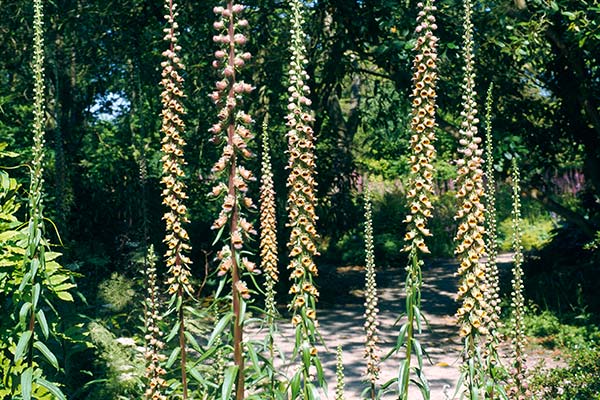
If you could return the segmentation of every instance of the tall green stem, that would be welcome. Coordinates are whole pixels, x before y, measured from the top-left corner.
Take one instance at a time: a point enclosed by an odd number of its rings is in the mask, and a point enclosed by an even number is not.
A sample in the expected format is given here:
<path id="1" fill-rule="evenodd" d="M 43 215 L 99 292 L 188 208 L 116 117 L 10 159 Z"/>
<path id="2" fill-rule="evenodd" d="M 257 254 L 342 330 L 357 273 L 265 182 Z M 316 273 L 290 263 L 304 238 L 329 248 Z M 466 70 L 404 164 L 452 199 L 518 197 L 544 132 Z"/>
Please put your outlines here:
<path id="1" fill-rule="evenodd" d="M 42 297 L 42 286 L 39 280 L 39 276 L 45 268 L 45 250 L 43 242 L 45 232 L 43 214 L 43 180 L 45 149 L 45 85 L 44 81 L 43 4 L 42 0 L 34 0 L 34 46 L 33 67 L 34 71 L 33 142 L 32 155 L 31 176 L 29 194 L 29 204 L 30 216 L 28 230 L 28 243 L 26 251 L 26 273 L 23 279 L 20 290 L 28 286 L 30 291 L 30 297 L 28 301 L 31 306 L 29 310 L 27 328 L 29 332 L 29 340 L 27 344 L 27 364 L 29 369 L 33 369 L 33 346 L 35 342 L 35 325 L 38 302 Z"/>

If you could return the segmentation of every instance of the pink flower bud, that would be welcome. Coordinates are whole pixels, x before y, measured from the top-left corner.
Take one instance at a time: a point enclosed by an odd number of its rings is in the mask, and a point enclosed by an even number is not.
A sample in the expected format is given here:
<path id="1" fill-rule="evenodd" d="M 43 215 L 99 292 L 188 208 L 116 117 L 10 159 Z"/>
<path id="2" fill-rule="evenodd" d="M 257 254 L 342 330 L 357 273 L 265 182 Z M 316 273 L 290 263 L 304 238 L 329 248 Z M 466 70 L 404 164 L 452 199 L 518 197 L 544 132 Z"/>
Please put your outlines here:
<path id="1" fill-rule="evenodd" d="M 221 132 L 222 127 L 221 126 L 220 124 L 215 124 L 208 130 L 211 132 L 216 134 L 217 133 Z"/>
<path id="2" fill-rule="evenodd" d="M 243 59 L 236 57 L 234 60 L 234 65 L 237 67 L 242 67 L 245 63 Z"/>
<path id="3" fill-rule="evenodd" d="M 228 65 L 229 66 L 225 67 L 224 72 L 223 70 L 224 75 L 228 77 L 232 77 L 234 74 L 234 69 L 233 67 Z"/>
<path id="4" fill-rule="evenodd" d="M 213 24 L 214 29 L 223 29 L 224 27 L 224 23 L 221 21 L 215 21 Z"/>
<path id="5" fill-rule="evenodd" d="M 215 91 L 216 92 L 212 92 L 209 96 L 214 102 L 217 102 L 219 100 L 220 96 L 219 92 Z"/>
<path id="6" fill-rule="evenodd" d="M 243 20 L 239 20 L 237 23 L 239 27 L 247 27 L 249 25 L 247 20 L 245 19 L 241 19 Z"/>
<path id="7" fill-rule="evenodd" d="M 241 58 L 247 61 L 251 59 L 251 53 L 247 52 L 246 52 L 241 55 Z"/>
<path id="8" fill-rule="evenodd" d="M 244 84 L 242 83 L 235 83 L 233 86 L 233 91 L 236 93 L 242 93 L 244 88 Z"/>
<path id="9" fill-rule="evenodd" d="M 215 57 L 218 58 L 224 58 L 226 55 L 225 51 L 221 50 L 217 50 L 215 53 Z"/>
<path id="10" fill-rule="evenodd" d="M 240 4 L 235 4 L 234 6 L 233 4 L 232 11 L 235 13 L 239 13 L 243 11 L 244 10 L 244 6 Z"/>
<path id="11" fill-rule="evenodd" d="M 245 123 L 252 123 L 253 121 L 250 115 L 245 113 L 241 113 L 239 116 L 240 120 L 244 122 Z"/>
<path id="12" fill-rule="evenodd" d="M 234 41 L 237 45 L 238 44 L 242 45 L 246 43 L 247 39 L 243 34 L 235 34 L 234 37 Z"/>
<path id="13" fill-rule="evenodd" d="M 217 60 L 213 60 L 212 63 L 213 68 L 219 68 L 219 64 Z"/>
<path id="14" fill-rule="evenodd" d="M 227 87 L 228 83 L 226 80 L 216 81 L 216 88 L 219 90 L 223 90 Z"/>
<path id="15" fill-rule="evenodd" d="M 224 8 L 220 6 L 216 6 L 213 8 L 213 12 L 216 14 L 221 14 L 224 10 Z"/>
<path id="16" fill-rule="evenodd" d="M 231 17 L 232 14 L 230 10 L 229 9 L 225 9 L 222 13 L 223 17 L 227 18 Z"/>

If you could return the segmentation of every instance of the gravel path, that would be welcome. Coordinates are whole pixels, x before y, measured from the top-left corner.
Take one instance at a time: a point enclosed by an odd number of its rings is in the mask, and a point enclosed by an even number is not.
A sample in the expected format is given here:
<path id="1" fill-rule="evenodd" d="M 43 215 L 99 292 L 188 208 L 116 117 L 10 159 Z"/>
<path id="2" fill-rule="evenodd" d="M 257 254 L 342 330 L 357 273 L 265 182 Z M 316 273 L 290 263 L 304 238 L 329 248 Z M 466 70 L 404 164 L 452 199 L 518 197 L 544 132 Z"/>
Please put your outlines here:
<path id="1" fill-rule="evenodd" d="M 323 281 L 337 283 L 326 289 L 322 288 L 322 293 L 326 290 L 334 296 L 326 298 L 318 312 L 320 329 L 325 345 L 320 347 L 319 351 L 328 383 L 328 396 L 322 398 L 335 399 L 335 366 L 336 346 L 342 344 L 345 379 L 346 400 L 360 400 L 362 390 L 367 386 L 363 383 L 365 367 L 363 356 L 364 347 L 363 314 L 364 310 L 362 284 L 364 277 L 364 267 L 344 267 L 324 277 Z M 453 394 L 459 374 L 461 344 L 454 316 L 457 306 L 454 295 L 457 291 L 456 264 L 452 261 L 433 261 L 423 268 L 422 310 L 429 322 L 429 327 L 418 337 L 431 359 L 431 363 L 426 361 L 424 370 L 431 387 L 431 400 L 443 400 L 447 398 L 444 393 Z M 397 318 L 404 310 L 404 275 L 401 270 L 387 270 L 377 272 L 378 295 L 379 293 L 381 355 L 386 354 L 393 348 L 399 327 L 394 325 Z M 278 342 L 283 353 L 289 357 L 293 348 L 294 333 L 290 323 L 282 321 L 279 329 L 281 335 Z M 396 355 L 391 357 L 381 364 L 382 370 L 379 383 L 386 382 L 397 374 L 400 356 Z M 511 254 L 503 254 L 498 259 L 500 270 L 510 271 Z M 412 387 L 410 399 L 422 399 L 417 388 Z M 289 376 L 293 366 L 280 365 L 281 372 Z M 394 399 L 394 395 L 388 394 L 381 399 Z"/>

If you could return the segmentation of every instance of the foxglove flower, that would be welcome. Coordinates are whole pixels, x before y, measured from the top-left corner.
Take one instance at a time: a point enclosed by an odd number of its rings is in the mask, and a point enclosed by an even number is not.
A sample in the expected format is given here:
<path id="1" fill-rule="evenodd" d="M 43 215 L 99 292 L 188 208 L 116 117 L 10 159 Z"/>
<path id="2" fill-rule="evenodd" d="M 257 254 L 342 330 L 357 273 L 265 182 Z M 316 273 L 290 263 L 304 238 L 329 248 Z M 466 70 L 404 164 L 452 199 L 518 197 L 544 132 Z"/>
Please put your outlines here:
<path id="1" fill-rule="evenodd" d="M 166 225 L 166 235 L 164 241 L 167 246 L 165 256 L 169 274 L 167 281 L 170 294 L 193 293 L 189 279 L 191 261 L 188 256 L 191 249 L 189 238 L 185 225 L 189 223 L 185 201 L 187 199 L 183 168 L 186 163 L 184 157 L 183 148 L 186 144 L 184 138 L 185 124 L 182 118 L 186 113 L 182 103 L 185 98 L 183 87 L 184 80 L 180 73 L 184 68 L 179 55 L 181 47 L 178 43 L 177 6 L 172 0 L 165 1 L 167 27 L 163 29 L 165 33 L 164 39 L 168 44 L 168 49 L 162 53 L 164 59 L 161 64 L 162 68 L 162 78 L 160 83 L 163 88 L 161 94 L 162 110 L 161 114 L 162 118 L 161 131 L 163 135 L 161 148 L 162 154 L 162 177 L 161 182 L 164 186 L 162 193 L 163 203 L 169 210 L 163 215 Z"/>
<path id="2" fill-rule="evenodd" d="M 289 73 L 288 102 L 286 118 L 289 160 L 288 164 L 289 174 L 287 185 L 289 192 L 287 206 L 290 237 L 288 242 L 290 275 L 293 282 L 290 291 L 292 298 L 289 307 L 293 313 L 292 322 L 300 339 L 296 344 L 295 352 L 301 354 L 302 366 L 299 372 L 304 377 L 301 381 L 303 397 L 308 396 L 308 384 L 313 378 L 310 366 L 315 367 L 318 361 L 316 348 L 317 336 L 316 303 L 319 293 L 315 286 L 314 280 L 318 273 L 314 258 L 318 253 L 316 242 L 318 236 L 315 225 L 317 218 L 315 211 L 316 199 L 315 191 L 316 187 L 315 175 L 314 134 L 312 126 L 314 119 L 311 109 L 310 90 L 308 84 L 309 76 L 304 68 L 307 63 L 302 11 L 303 3 L 298 0 L 290 0 L 291 12 L 291 37 L 290 48 L 291 56 Z M 322 385 L 322 376 L 318 380 Z"/>
<path id="3" fill-rule="evenodd" d="M 432 214 L 432 198 L 434 194 L 434 169 L 433 164 L 437 153 L 434 146 L 435 138 L 435 129 L 437 66 L 437 46 L 438 38 L 433 34 L 437 27 L 433 13 L 437 10 L 432 0 L 425 3 L 418 3 L 420 10 L 418 14 L 416 31 L 417 37 L 415 48 L 416 55 L 413 61 L 413 74 L 411 136 L 410 141 L 411 145 L 409 189 L 406 196 L 410 206 L 410 213 L 405 220 L 408 224 L 405 240 L 407 244 L 406 250 L 414 249 L 422 253 L 430 253 L 424 239 L 431 235 L 426 223 Z"/>
<path id="4" fill-rule="evenodd" d="M 218 19 L 213 25 L 218 32 L 213 38 L 214 42 L 221 46 L 215 53 L 213 65 L 218 72 L 219 79 L 215 84 L 215 90 L 210 96 L 219 109 L 218 120 L 210 130 L 213 135 L 213 142 L 221 145 L 221 155 L 212 168 L 216 182 L 211 194 L 217 198 L 221 198 L 222 204 L 220 212 L 212 226 L 214 230 L 229 230 L 229 242 L 218 255 L 219 267 L 219 275 L 229 274 L 233 277 L 233 290 L 243 299 L 249 298 L 250 292 L 242 277 L 246 273 L 259 273 L 258 267 L 248 261 L 239 263 L 237 255 L 244 247 L 249 238 L 256 234 L 252 224 L 244 216 L 247 211 L 256 208 L 248 196 L 249 184 L 256 179 L 252 173 L 241 164 L 243 160 L 254 157 L 249 145 L 254 136 L 251 132 L 253 120 L 242 108 L 243 99 L 255 88 L 238 78 L 239 72 L 251 57 L 249 53 L 243 51 L 243 45 L 247 40 L 244 34 L 237 32 L 238 28 L 247 26 L 247 22 L 242 16 L 243 6 L 229 1 L 226 7 L 218 6 L 213 9 Z"/>
<path id="5" fill-rule="evenodd" d="M 438 38 L 433 34 L 437 28 L 434 12 L 437 11 L 433 0 L 418 3 L 419 9 L 415 31 L 416 41 L 414 50 L 416 54 L 413 63 L 413 76 L 411 134 L 410 179 L 406 196 L 409 204 L 410 214 L 406 216 L 407 231 L 404 239 L 406 243 L 404 250 L 409 252 L 405 287 L 406 295 L 406 321 L 400 330 L 398 341 L 406 349 L 401 367 L 405 372 L 398 379 L 399 399 L 404 400 L 408 398 L 409 385 L 412 380 L 425 389 L 427 395 L 429 386 L 421 369 L 411 366 L 413 352 L 420 344 L 415 337 L 415 330 L 419 331 L 424 319 L 420 311 L 422 276 L 421 269 L 423 262 L 420 258 L 421 254 L 430 252 L 425 240 L 432 235 L 426 224 L 432 215 L 434 190 L 434 164 L 436 153 L 434 145 L 435 139 L 436 117 L 437 45 Z M 416 355 L 419 366 L 422 364 L 422 356 L 417 351 Z M 409 378 L 414 373 L 414 378 Z"/>
<path id="6" fill-rule="evenodd" d="M 265 307 L 268 314 L 272 316 L 276 313 L 275 302 L 275 291 L 274 287 L 279 278 L 277 265 L 278 261 L 277 250 L 277 228 L 275 199 L 275 195 L 271 162 L 269 140 L 266 118 L 263 124 L 262 137 L 262 171 L 260 193 L 260 242 L 261 270 L 265 271 L 266 287 L 266 294 Z"/>
<path id="7" fill-rule="evenodd" d="M 455 217 L 459 224 L 455 240 L 457 244 L 455 252 L 459 260 L 458 274 L 460 277 L 458 298 L 463 303 L 457 312 L 460 327 L 460 336 L 468 338 L 467 357 L 474 356 L 479 336 L 487 335 L 490 320 L 489 307 L 486 301 L 486 266 L 482 259 L 485 253 L 484 228 L 485 215 L 483 201 L 484 191 L 483 186 L 482 151 L 479 147 L 481 139 L 478 135 L 477 125 L 479 121 L 477 115 L 474 68 L 472 11 L 470 0 L 465 0 L 464 5 L 465 16 L 464 21 L 463 56 L 465 63 L 462 87 L 463 95 L 463 109 L 461 116 L 459 151 L 462 155 L 457 161 L 458 170 L 457 185 L 458 189 L 457 196 L 459 209 Z"/>
<path id="8" fill-rule="evenodd" d="M 243 160 L 255 157 L 249 147 L 254 136 L 251 131 L 252 117 L 242 109 L 244 100 L 255 88 L 238 78 L 240 71 L 251 57 L 249 53 L 243 51 L 243 46 L 247 41 L 246 36 L 237 30 L 247 28 L 248 24 L 241 14 L 245 7 L 230 0 L 224 6 L 216 6 L 213 10 L 218 19 L 213 25 L 217 32 L 212 39 L 220 48 L 216 50 L 213 65 L 219 76 L 215 86 L 215 90 L 210 96 L 218 108 L 217 121 L 210 130 L 213 134 L 213 142 L 221 146 L 221 155 L 212 168 L 216 183 L 212 191 L 216 198 L 222 201 L 221 210 L 212 227 L 222 235 L 224 231 L 225 244 L 217 257 L 219 262 L 218 273 L 224 281 L 231 278 L 233 319 L 232 326 L 234 364 L 237 368 L 235 391 L 235 399 L 240 400 L 244 398 L 245 386 L 245 360 L 243 334 L 244 303 L 251 299 L 251 291 L 244 279 L 251 274 L 258 274 L 259 270 L 253 262 L 241 256 L 248 240 L 257 233 L 246 217 L 247 212 L 256 208 L 248 194 L 250 182 L 257 180 L 250 171 L 243 166 Z"/>

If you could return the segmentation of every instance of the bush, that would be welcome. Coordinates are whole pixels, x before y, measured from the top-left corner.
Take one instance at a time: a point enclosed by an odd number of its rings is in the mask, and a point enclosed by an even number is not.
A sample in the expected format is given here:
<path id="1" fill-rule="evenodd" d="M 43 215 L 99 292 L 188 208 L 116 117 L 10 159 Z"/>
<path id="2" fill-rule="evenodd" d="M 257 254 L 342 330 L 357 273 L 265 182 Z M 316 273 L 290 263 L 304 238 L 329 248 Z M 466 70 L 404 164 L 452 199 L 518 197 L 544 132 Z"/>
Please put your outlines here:
<path id="1" fill-rule="evenodd" d="M 560 319 L 550 311 L 546 310 L 540 313 L 535 313 L 535 307 L 532 312 L 527 313 L 525 317 L 526 335 L 542 339 L 541 344 L 549 348 L 553 348 L 557 347 L 570 349 L 572 350 L 588 346 L 600 345 L 600 331 L 597 326 L 592 323 L 582 315 L 564 317 L 568 320 L 570 320 L 574 323 L 562 323 Z"/>
<path id="2" fill-rule="evenodd" d="M 535 218 L 527 218 L 522 220 L 520 225 L 522 232 L 522 243 L 525 251 L 538 250 L 550 242 L 553 237 L 553 232 L 556 227 L 555 222 L 548 216 L 542 216 Z M 499 230 L 499 235 L 502 239 L 500 246 L 503 251 L 510 251 L 512 248 L 512 222 L 511 218 L 507 218 L 500 223 Z"/>

